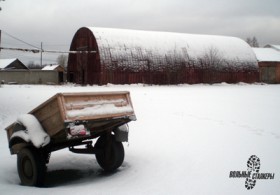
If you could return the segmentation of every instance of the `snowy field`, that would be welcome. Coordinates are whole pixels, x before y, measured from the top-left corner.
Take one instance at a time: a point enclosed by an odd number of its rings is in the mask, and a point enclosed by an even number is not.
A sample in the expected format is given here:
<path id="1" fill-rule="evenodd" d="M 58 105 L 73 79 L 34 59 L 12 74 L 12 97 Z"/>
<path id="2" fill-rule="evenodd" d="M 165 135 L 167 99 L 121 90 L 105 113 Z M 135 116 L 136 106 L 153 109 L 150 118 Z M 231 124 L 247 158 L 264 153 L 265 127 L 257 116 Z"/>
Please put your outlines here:
<path id="1" fill-rule="evenodd" d="M 1 194 L 52 194 L 153 194 L 211 194 L 216 195 L 223 194 L 280 194 L 280 85 L 240 84 L 236 85 L 218 84 L 214 85 L 149 86 L 137 85 L 122 85 L 92 86 L 82 87 L 70 85 L 64 86 L 3 85 L 0 89 L 0 188 Z M 21 185 L 17 174 L 16 161 L 16 155 L 11 156 L 9 152 L 6 134 L 4 128 L 15 120 L 17 116 L 28 112 L 57 92 L 117 91 L 126 90 L 130 91 L 136 115 L 138 120 L 130 123 L 129 143 L 123 143 L 126 152 L 125 161 L 118 171 L 112 174 L 104 174 L 92 155 L 73 154 L 66 149 L 52 153 L 44 188 L 26 187 Z M 267 179 L 257 180 L 255 187 L 251 190 L 245 189 L 245 178 L 230 178 L 230 171 L 247 171 L 247 161 L 252 154 L 260 158 L 260 173 L 274 173 L 274 179 Z"/>

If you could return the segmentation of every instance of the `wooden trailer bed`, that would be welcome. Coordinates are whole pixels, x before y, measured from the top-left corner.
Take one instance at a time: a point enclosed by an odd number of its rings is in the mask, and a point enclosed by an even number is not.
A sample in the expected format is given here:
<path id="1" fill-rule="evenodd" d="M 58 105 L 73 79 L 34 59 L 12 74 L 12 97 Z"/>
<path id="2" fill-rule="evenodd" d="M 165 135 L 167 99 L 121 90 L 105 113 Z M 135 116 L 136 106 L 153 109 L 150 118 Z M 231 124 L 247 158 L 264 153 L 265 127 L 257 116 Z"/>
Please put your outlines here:
<path id="1" fill-rule="evenodd" d="M 136 119 L 129 92 L 125 92 L 70 93 L 59 93 L 50 98 L 27 114 L 19 117 L 18 120 L 6 128 L 7 135 L 11 154 L 17 154 L 17 167 L 19 176 L 22 184 L 30 186 L 43 186 L 46 172 L 46 166 L 49 162 L 50 156 L 52 152 L 68 147 L 71 152 L 86 154 L 95 154 L 98 164 L 106 171 L 113 171 L 122 165 L 124 158 L 124 150 L 122 142 L 128 140 L 128 128 L 127 123 Z M 43 134 L 47 138 L 47 142 L 39 143 L 33 138 Z M 94 145 L 91 139 L 98 138 Z M 41 134 L 36 129 L 40 129 Z M 84 144 L 84 148 L 80 147 Z"/>
<path id="2" fill-rule="evenodd" d="M 94 136 L 99 133 L 115 127 L 120 126 L 132 120 L 136 120 L 129 92 L 124 91 L 122 92 L 105 92 L 83 93 L 58 93 L 28 113 L 35 116 L 38 120 L 46 132 L 51 138 L 53 143 L 71 141 L 67 139 L 68 134 L 67 129 L 71 124 L 84 124 L 90 131 L 90 137 Z M 6 128 L 9 143 L 14 132 L 14 128 L 17 123 L 15 122 Z M 16 153 L 20 149 L 13 150 L 13 144 L 10 144 L 12 153 Z"/>

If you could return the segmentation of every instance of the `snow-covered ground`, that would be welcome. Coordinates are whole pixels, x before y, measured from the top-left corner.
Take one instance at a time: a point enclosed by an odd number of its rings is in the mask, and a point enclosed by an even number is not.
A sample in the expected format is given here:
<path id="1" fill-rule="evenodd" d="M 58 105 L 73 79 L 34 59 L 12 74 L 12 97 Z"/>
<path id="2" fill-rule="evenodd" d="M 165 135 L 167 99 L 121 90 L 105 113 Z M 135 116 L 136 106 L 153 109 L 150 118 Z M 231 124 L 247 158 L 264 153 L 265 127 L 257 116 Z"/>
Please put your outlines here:
<path id="1" fill-rule="evenodd" d="M 6 194 L 139 194 L 276 194 L 280 194 L 280 100 L 280 85 L 240 84 L 236 85 L 219 84 L 215 85 L 148 86 L 138 85 L 117 85 L 77 87 L 72 85 L 62 86 L 4 85 L 0 88 L 0 192 Z M 104 174 L 98 165 L 93 155 L 73 154 L 66 149 L 53 153 L 49 164 L 45 188 L 26 187 L 21 185 L 17 174 L 16 161 L 16 155 L 11 156 L 9 152 L 6 134 L 4 128 L 12 122 L 20 115 L 28 112 L 57 92 L 117 91 L 129 89 L 138 121 L 130 123 L 129 144 L 124 144 L 126 153 L 125 160 L 120 169 L 113 174 Z M 230 171 L 247 171 L 247 161 L 252 154 L 260 158 L 260 173 L 274 173 L 274 179 L 269 180 L 257 180 L 256 186 L 251 190 L 245 189 L 245 178 L 229 178 Z"/>

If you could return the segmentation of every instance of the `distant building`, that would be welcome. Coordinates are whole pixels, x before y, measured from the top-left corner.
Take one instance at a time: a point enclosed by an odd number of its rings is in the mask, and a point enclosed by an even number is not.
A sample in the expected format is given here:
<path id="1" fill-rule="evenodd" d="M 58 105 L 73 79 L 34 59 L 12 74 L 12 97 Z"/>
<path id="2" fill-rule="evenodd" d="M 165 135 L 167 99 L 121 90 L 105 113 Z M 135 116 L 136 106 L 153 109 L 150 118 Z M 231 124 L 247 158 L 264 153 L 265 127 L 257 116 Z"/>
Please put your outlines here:
<path id="1" fill-rule="evenodd" d="M 275 48 L 271 47 L 268 47 L 264 48 L 253 48 L 253 50 L 255 53 L 258 61 L 260 73 L 260 80 L 261 82 L 270 83 L 280 83 L 280 49 L 279 51 Z"/>
<path id="2" fill-rule="evenodd" d="M 65 71 L 64 67 L 63 67 L 60 65 L 48 65 L 44 67 L 43 66 L 42 70 L 55 70 L 59 72 L 64 72 Z"/>
<path id="3" fill-rule="evenodd" d="M 65 81 L 63 79 L 65 78 L 64 73 L 64 71 L 60 71 L 62 67 L 56 66 L 53 70 L 47 70 L 29 69 L 22 63 L 19 60 L 15 59 L 6 59 L 4 60 L 0 60 L 0 81 L 1 83 L 12 84 L 60 84 Z"/>
<path id="4" fill-rule="evenodd" d="M 28 69 L 20 60 L 16 59 L 0 59 L 0 70 L 20 70 L 25 69 L 23 70 L 28 70 Z"/>
<path id="5" fill-rule="evenodd" d="M 140 83 L 155 84 L 204 83 L 211 83 L 226 82 L 230 83 L 245 82 L 259 82 L 259 75 L 258 64 L 254 53 L 251 47 L 244 41 L 238 38 L 233 37 L 185 34 L 181 33 L 159 32 L 132 30 L 89 27 L 83 27 L 76 32 L 73 38 L 70 48 L 71 51 L 81 51 L 80 53 L 69 53 L 67 77 L 68 81 L 80 84 L 98 84 L 100 85 L 109 83 L 120 84 Z"/>
<path id="6" fill-rule="evenodd" d="M 263 47 L 268 48 L 270 48 L 280 51 L 280 45 L 273 45 L 269 44 Z"/>
<path id="7" fill-rule="evenodd" d="M 56 71 L 58 72 L 59 82 L 60 83 L 64 82 L 65 81 L 64 77 L 65 79 L 65 71 L 64 67 L 63 67 L 60 65 L 48 65 L 44 67 L 43 66 L 42 70 L 47 71 Z"/>

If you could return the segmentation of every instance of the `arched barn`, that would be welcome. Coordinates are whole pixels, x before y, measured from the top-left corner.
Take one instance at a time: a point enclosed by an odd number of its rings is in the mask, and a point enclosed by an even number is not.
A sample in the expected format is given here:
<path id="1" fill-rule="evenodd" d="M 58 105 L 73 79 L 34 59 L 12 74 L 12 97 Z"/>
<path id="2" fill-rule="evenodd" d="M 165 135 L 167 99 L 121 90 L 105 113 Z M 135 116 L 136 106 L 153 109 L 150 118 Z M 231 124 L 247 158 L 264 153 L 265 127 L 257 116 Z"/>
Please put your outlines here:
<path id="1" fill-rule="evenodd" d="M 71 51 L 84 51 L 69 54 L 67 75 L 68 81 L 80 84 L 105 84 L 109 83 L 120 84 L 140 83 L 157 84 L 202 83 L 209 83 L 226 82 L 230 83 L 243 82 L 257 82 L 259 78 L 258 66 L 255 54 L 249 45 L 241 39 L 230 37 L 203 35 L 197 35 L 178 33 L 129 30 L 88 27 L 83 27 L 78 30 L 74 36 L 70 48 Z"/>

